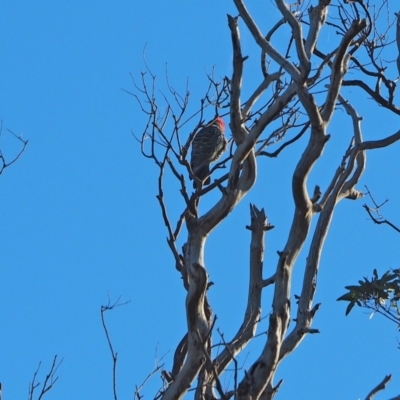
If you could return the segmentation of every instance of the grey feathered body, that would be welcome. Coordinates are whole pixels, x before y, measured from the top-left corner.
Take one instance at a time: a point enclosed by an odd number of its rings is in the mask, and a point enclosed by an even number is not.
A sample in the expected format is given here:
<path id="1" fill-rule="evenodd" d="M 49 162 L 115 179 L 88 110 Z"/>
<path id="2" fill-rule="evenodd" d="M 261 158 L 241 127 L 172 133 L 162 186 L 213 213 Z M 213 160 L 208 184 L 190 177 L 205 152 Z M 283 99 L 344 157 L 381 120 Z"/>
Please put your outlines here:
<path id="1" fill-rule="evenodd" d="M 191 162 L 191 167 L 194 174 L 198 179 L 203 180 L 208 176 L 204 183 L 205 185 L 210 183 L 210 179 L 209 175 L 210 171 L 210 163 L 217 161 L 226 150 L 228 142 L 224 136 L 223 127 L 218 120 L 214 120 L 211 124 L 201 129 L 195 136 L 192 143 Z M 196 187 L 195 183 L 193 187 Z"/>

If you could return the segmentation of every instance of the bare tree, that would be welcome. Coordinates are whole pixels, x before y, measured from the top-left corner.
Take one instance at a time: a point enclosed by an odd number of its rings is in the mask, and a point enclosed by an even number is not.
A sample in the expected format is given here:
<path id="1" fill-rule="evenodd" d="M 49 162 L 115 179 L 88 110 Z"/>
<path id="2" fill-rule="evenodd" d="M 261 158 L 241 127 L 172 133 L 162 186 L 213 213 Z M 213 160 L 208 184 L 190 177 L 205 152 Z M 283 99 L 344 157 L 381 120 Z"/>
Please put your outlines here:
<path id="1" fill-rule="evenodd" d="M 395 101 L 396 80 L 400 73 L 400 14 L 391 14 L 388 1 L 354 1 L 314 0 L 305 5 L 300 1 L 291 5 L 282 0 L 274 0 L 268 7 L 276 6 L 281 15 L 271 26 L 260 26 L 242 0 L 233 0 L 239 16 L 227 16 L 232 40 L 233 62 L 231 76 L 219 81 L 210 74 L 208 89 L 196 113 L 189 113 L 189 89 L 182 96 L 168 83 L 169 93 L 158 96 L 155 77 L 149 68 L 144 72 L 134 94 L 148 120 L 139 140 L 143 156 L 155 162 L 159 172 L 157 197 L 168 234 L 167 241 L 187 293 L 186 302 L 187 331 L 176 348 L 173 365 L 163 375 L 166 385 L 157 396 L 166 400 L 182 398 L 190 388 L 195 388 L 195 399 L 273 399 L 281 383 L 274 384 L 274 376 L 281 361 L 297 348 L 306 335 L 318 333 L 311 325 L 319 306 L 314 300 L 321 254 L 337 204 L 342 200 L 357 200 L 364 194 L 356 187 L 366 167 L 366 151 L 391 146 L 400 139 L 400 131 L 379 133 L 379 139 L 364 141 L 362 131 L 362 116 L 358 113 L 365 97 L 390 114 L 400 115 L 400 110 Z M 226 218 L 252 188 L 257 178 L 257 160 L 261 157 L 277 157 L 297 140 L 304 145 L 292 174 L 293 218 L 286 243 L 279 255 L 275 271 L 271 276 L 264 276 L 263 266 L 265 234 L 274 227 L 269 223 L 265 210 L 251 204 L 249 229 L 251 233 L 248 295 L 243 320 L 232 339 L 214 331 L 215 320 L 207 294 L 210 284 L 204 258 L 204 247 L 211 231 Z M 214 175 L 209 186 L 198 185 L 193 193 L 188 186 L 188 177 L 195 179 L 188 158 L 188 152 L 195 135 L 212 118 L 222 116 L 228 119 L 233 141 L 228 152 L 209 172 Z M 329 143 L 328 127 L 337 109 L 346 111 L 352 139 L 337 155 L 337 165 L 325 190 L 316 185 L 311 194 L 307 187 L 308 178 Z M 238 370 L 236 358 L 256 335 L 261 315 L 261 294 L 268 286 L 273 289 L 273 299 L 269 317 L 269 327 L 259 356 L 244 373 Z M 239 25 L 242 21 L 252 36 L 260 54 L 260 81 L 247 98 L 242 95 L 247 56 L 242 54 Z M 176 221 L 170 219 L 165 194 L 165 174 L 175 176 L 181 190 L 174 199 L 182 198 L 182 213 Z M 291 301 L 292 272 L 301 249 L 307 253 L 301 292 L 294 306 Z M 231 363 L 235 369 L 234 384 L 229 390 L 224 390 L 219 379 Z M 220 199 L 203 213 L 199 208 L 202 199 L 211 192 L 219 193 Z M 346 87 L 351 87 L 358 97 L 349 101 L 346 97 Z M 216 355 L 213 342 L 216 338 L 222 350 Z M 187 229 L 187 237 L 181 239 L 184 223 Z M 187 138 L 188 126 L 197 123 Z M 276 38 L 288 37 L 284 46 Z M 216 172 L 224 167 L 227 173 L 221 175 Z M 371 399 L 380 386 L 366 397 Z M 178 240 L 183 240 L 184 245 L 179 249 Z M 310 245 L 304 249 L 307 237 Z"/>

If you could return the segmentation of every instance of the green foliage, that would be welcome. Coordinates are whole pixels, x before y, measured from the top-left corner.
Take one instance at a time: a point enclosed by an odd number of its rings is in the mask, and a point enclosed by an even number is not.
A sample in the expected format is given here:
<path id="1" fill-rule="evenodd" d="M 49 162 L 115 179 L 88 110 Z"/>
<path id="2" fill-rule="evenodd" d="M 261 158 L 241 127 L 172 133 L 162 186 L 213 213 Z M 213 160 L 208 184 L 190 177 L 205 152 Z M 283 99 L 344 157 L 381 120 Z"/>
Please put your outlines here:
<path id="1" fill-rule="evenodd" d="M 374 268 L 372 280 L 364 277 L 364 280 L 360 280 L 358 285 L 352 285 L 344 287 L 349 291 L 337 299 L 339 301 L 347 301 L 349 303 L 346 309 L 346 315 L 348 315 L 355 305 L 372 310 L 381 314 L 397 324 L 400 329 L 400 313 L 398 305 L 400 298 L 400 269 L 396 269 L 387 271 L 379 278 L 377 270 Z"/>

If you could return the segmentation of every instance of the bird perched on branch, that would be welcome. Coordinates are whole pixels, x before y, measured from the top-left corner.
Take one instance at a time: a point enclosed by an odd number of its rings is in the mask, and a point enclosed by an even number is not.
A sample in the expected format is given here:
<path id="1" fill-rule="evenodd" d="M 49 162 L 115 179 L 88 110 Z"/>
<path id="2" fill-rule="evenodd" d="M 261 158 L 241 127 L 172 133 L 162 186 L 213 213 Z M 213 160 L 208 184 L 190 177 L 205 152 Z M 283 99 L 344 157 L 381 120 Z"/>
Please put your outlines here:
<path id="1" fill-rule="evenodd" d="M 196 134 L 192 142 L 191 163 L 191 167 L 194 175 L 206 185 L 210 184 L 210 163 L 214 162 L 219 159 L 221 155 L 225 152 L 228 142 L 224 136 L 225 126 L 223 120 L 219 117 L 218 117 L 211 121 Z M 195 181 L 193 187 L 197 188 L 197 184 Z"/>

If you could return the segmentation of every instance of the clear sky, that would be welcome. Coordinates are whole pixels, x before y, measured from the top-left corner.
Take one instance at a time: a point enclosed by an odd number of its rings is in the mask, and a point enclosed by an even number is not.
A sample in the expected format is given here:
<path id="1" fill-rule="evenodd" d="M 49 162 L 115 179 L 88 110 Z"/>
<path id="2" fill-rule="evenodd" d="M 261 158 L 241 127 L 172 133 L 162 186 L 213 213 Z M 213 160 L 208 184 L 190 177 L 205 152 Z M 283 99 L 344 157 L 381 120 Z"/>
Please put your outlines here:
<path id="1" fill-rule="evenodd" d="M 161 88 L 165 88 L 165 66 L 167 62 L 170 80 L 176 89 L 184 89 L 188 77 L 192 111 L 196 109 L 207 85 L 205 74 L 215 66 L 217 78 L 231 74 L 231 48 L 226 13 L 236 14 L 230 1 L 193 0 L 189 1 L 85 1 L 7 0 L 0 3 L 0 118 L 4 121 L 0 147 L 5 157 L 13 158 L 19 145 L 6 128 L 30 141 L 23 156 L 0 177 L 0 267 L 0 375 L 4 400 L 26 398 L 31 377 L 42 360 L 41 382 L 55 354 L 65 358 L 58 372 L 59 380 L 47 399 L 112 399 L 111 360 L 100 319 L 100 307 L 109 298 L 132 302 L 106 315 L 114 346 L 119 355 L 118 386 L 120 399 L 132 398 L 135 384 L 140 384 L 154 367 L 156 356 L 164 356 L 165 368 L 170 370 L 173 351 L 185 332 L 184 307 L 185 292 L 166 243 L 166 234 L 156 199 L 156 166 L 140 156 L 140 148 L 131 133 L 141 134 L 145 119 L 133 97 L 122 90 L 134 91 L 130 74 L 139 81 L 145 44 L 147 62 L 157 76 Z M 346 304 L 335 302 L 347 285 L 371 274 L 374 267 L 381 271 L 399 267 L 399 236 L 389 228 L 374 226 L 367 218 L 361 201 L 339 203 L 322 258 L 316 300 L 323 304 L 312 325 L 322 333 L 308 337 L 280 366 L 275 379 L 285 379 L 277 398 L 296 399 L 362 399 L 387 373 L 393 373 L 393 380 L 379 400 L 400 394 L 399 357 L 396 326 L 377 316 L 371 319 L 368 314 L 357 308 L 346 318 L 344 314 Z M 272 275 L 277 263 L 276 251 L 283 248 L 294 208 L 290 193 L 290 172 L 305 146 L 303 141 L 277 159 L 260 159 L 258 181 L 253 191 L 211 235 L 206 248 L 206 264 L 214 285 L 209 294 L 218 320 L 216 325 L 229 339 L 241 322 L 247 285 L 249 202 L 264 208 L 275 229 L 267 233 L 265 275 Z M 391 199 L 385 209 L 386 215 L 399 223 L 400 190 L 397 177 L 400 145 L 368 155 L 367 169 L 359 188 L 366 183 L 380 200 Z M 309 184 L 325 188 L 349 141 L 352 123 L 341 110 L 328 130 L 333 138 Z M 379 138 L 398 130 L 398 119 L 385 119 L 369 99 L 361 110 L 365 138 Z M 272 3 L 248 2 L 258 12 L 260 23 L 273 23 L 274 11 Z M 243 353 L 242 368 L 252 365 L 266 337 L 260 336 Z M 182 212 L 178 190 L 171 181 L 168 203 L 172 217 Z M 243 52 L 258 65 L 259 53 L 249 36 L 243 33 Z M 306 253 L 301 253 L 296 267 L 292 292 L 299 293 Z M 156 375 L 142 392 L 150 399 L 162 381 Z M 263 297 L 263 317 L 269 313 L 271 289 Z M 247 75 L 246 92 L 254 88 L 260 76 Z M 213 194 L 204 200 L 204 211 L 219 196 Z M 353 89 L 342 94 L 350 96 L 365 95 Z M 267 318 L 260 323 L 260 332 L 267 330 Z M 228 374 L 223 384 L 232 384 L 232 376 Z"/>

